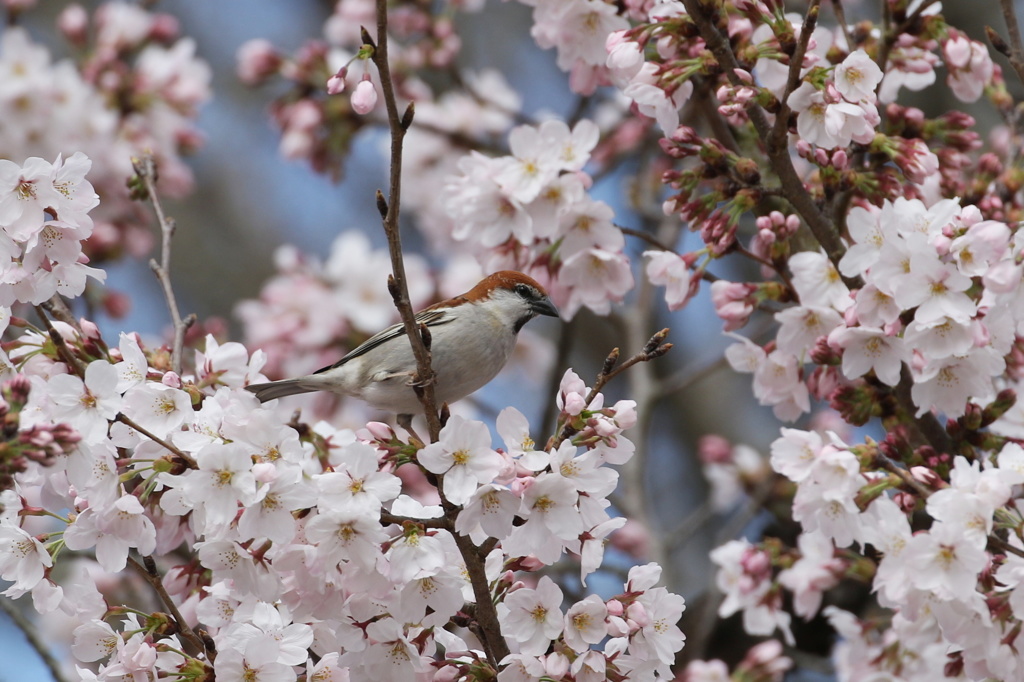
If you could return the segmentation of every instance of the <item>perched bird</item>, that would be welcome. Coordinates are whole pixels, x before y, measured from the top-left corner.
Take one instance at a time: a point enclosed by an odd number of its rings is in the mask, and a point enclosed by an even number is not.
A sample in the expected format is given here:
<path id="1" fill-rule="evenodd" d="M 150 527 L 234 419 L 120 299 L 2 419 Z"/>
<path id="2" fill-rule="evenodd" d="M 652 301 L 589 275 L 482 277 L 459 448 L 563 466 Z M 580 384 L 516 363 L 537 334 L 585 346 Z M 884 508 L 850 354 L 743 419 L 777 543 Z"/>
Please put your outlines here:
<path id="1" fill-rule="evenodd" d="M 512 354 L 520 328 L 537 315 L 558 316 L 557 311 L 542 286 L 530 277 L 516 271 L 501 271 L 486 277 L 466 293 L 433 305 L 415 315 L 415 319 L 429 329 L 431 337 L 431 366 L 435 373 L 435 395 L 438 406 L 456 401 L 476 391 L 497 375 Z M 378 409 L 399 415 L 401 424 L 423 410 L 411 384 L 417 366 L 403 324 L 396 324 L 374 335 L 334 364 L 306 376 L 246 386 L 262 402 L 299 393 L 325 391 L 358 398 Z"/>

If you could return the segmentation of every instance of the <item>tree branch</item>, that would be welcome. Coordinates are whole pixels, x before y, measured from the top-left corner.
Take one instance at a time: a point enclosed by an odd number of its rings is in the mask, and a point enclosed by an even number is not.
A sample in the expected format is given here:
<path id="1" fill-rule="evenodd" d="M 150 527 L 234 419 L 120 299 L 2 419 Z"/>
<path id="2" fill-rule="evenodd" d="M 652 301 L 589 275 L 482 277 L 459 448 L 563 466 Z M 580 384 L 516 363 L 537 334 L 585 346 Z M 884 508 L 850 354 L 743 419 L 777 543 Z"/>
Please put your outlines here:
<path id="1" fill-rule="evenodd" d="M 387 0 L 376 0 L 377 26 L 377 43 L 374 47 L 372 59 L 379 72 L 391 136 L 390 177 L 389 195 L 387 201 L 379 191 L 377 201 L 387 238 L 394 276 L 389 282 L 389 288 L 401 317 L 417 363 L 417 375 L 414 382 L 418 389 L 417 393 L 425 413 L 431 442 L 438 442 L 441 426 L 434 390 L 434 374 L 431 364 L 426 328 L 417 326 L 409 299 L 407 281 L 404 266 L 399 227 L 402 157 L 402 145 L 405 133 L 412 121 L 414 110 L 411 103 L 403 115 L 399 116 L 393 82 L 388 61 L 388 35 Z M 500 625 L 486 575 L 484 557 L 468 537 L 452 533 L 465 563 L 476 602 L 475 617 L 480 627 L 480 634 L 491 664 L 496 668 L 510 651 L 501 633 Z M 445 501 L 442 494 L 446 516 L 453 525 L 458 508 Z M 369 44 L 374 44 L 364 28 L 363 39 Z"/>
<path id="2" fill-rule="evenodd" d="M 190 315 L 183 319 L 180 313 L 170 279 L 171 242 L 176 226 L 175 220 L 165 214 L 156 190 L 157 167 L 152 155 L 147 153 L 140 158 L 132 157 L 132 164 L 136 174 L 142 182 L 149 200 L 153 207 L 161 232 L 161 259 L 159 263 L 154 259 L 150 259 L 150 266 L 161 285 L 171 317 L 173 328 L 173 340 L 171 360 L 172 371 L 180 375 L 182 370 L 182 357 L 185 333 L 195 321 L 195 315 Z"/>
<path id="3" fill-rule="evenodd" d="M 393 275 L 389 283 L 389 288 L 401 318 L 417 364 L 417 373 L 413 383 L 424 410 L 431 442 L 437 442 L 441 427 L 434 389 L 434 375 L 428 348 L 414 316 L 409 297 L 407 280 L 403 258 L 399 225 L 403 147 L 404 136 L 413 119 L 414 107 L 410 102 L 403 115 L 399 116 L 394 86 L 388 60 L 388 29 L 387 0 L 376 0 L 377 28 L 377 40 L 376 45 L 363 28 L 363 40 L 374 47 L 371 60 L 378 68 L 391 136 L 389 193 L 387 199 L 378 191 L 377 202 L 381 215 L 390 253 Z"/>
<path id="4" fill-rule="evenodd" d="M 200 652 L 205 652 L 210 662 L 214 662 L 215 654 L 207 650 L 202 638 L 193 631 L 164 587 L 162 581 L 152 557 L 147 556 L 143 557 L 144 566 L 130 556 L 126 560 L 151 586 L 157 593 L 161 601 L 175 620 L 181 634 L 186 639 Z"/>
<path id="5" fill-rule="evenodd" d="M 753 104 L 747 110 L 751 122 L 765 146 L 770 165 L 779 179 L 783 196 L 801 216 L 831 261 L 837 265 L 845 252 L 845 248 L 832 222 L 822 211 L 808 192 L 793 165 L 787 144 L 773 144 L 772 128 L 765 112 L 759 105 Z M 696 24 L 705 43 L 732 84 L 739 86 L 743 84 L 735 72 L 740 66 L 726 38 L 712 21 L 700 0 L 683 0 L 687 12 Z"/>
<path id="6" fill-rule="evenodd" d="M 606 384 L 614 378 L 634 365 L 652 360 L 663 355 L 671 349 L 674 344 L 668 343 L 663 343 L 669 332 L 669 328 L 665 328 L 653 335 L 641 351 L 620 364 L 618 362 L 620 350 L 615 347 L 606 358 L 603 366 L 596 379 L 593 387 L 585 398 L 585 405 L 589 406 Z M 553 438 L 546 448 L 548 450 L 557 449 L 564 440 L 572 436 L 576 431 L 570 424 L 566 424 L 558 435 Z"/>
<path id="7" fill-rule="evenodd" d="M 192 456 L 169 443 L 141 426 L 123 413 L 119 413 L 114 419 L 120 422 L 150 439 L 182 460 L 192 469 L 198 469 L 198 464 Z"/>
<path id="8" fill-rule="evenodd" d="M 767 143 L 769 148 L 775 146 L 787 148 L 788 122 L 791 110 L 788 104 L 789 95 L 798 87 L 803 60 L 806 54 L 811 37 L 817 22 L 820 6 L 820 0 L 811 0 L 802 25 L 800 36 L 790 60 L 789 70 L 784 93 L 780 100 L 780 109 L 776 116 L 775 123 Z"/>
<path id="9" fill-rule="evenodd" d="M 1007 29 L 1010 43 L 1008 50 L 1004 52 L 1017 75 L 1019 80 L 1024 84 L 1024 47 L 1018 22 L 1015 13 L 1013 0 L 1000 0 L 1000 4 Z M 989 34 L 990 41 L 993 35 Z"/>

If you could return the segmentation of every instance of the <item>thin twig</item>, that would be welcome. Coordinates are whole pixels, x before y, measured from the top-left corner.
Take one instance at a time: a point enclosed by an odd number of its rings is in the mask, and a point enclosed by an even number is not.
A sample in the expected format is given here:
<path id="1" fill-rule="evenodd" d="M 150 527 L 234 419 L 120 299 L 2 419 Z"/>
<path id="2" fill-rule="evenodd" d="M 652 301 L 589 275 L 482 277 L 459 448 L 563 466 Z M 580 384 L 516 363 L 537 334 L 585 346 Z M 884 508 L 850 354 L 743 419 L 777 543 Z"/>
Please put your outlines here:
<path id="1" fill-rule="evenodd" d="M 668 252 L 674 252 L 674 249 L 668 246 L 649 233 L 615 224 L 615 227 L 619 229 L 623 234 L 640 239 L 660 250 Z"/>
<path id="2" fill-rule="evenodd" d="M 841 0 L 833 0 L 832 3 L 833 10 L 837 23 L 840 27 L 846 42 L 848 50 L 855 50 L 854 42 L 850 33 L 848 24 L 845 15 L 845 11 Z"/>
<path id="3" fill-rule="evenodd" d="M 117 420 L 148 438 L 164 448 L 182 460 L 192 469 L 199 469 L 198 464 L 192 456 L 176 447 L 165 440 L 160 438 L 137 423 L 123 413 L 119 413 L 115 418 Z"/>
<path id="4" fill-rule="evenodd" d="M 86 368 L 85 363 L 74 354 L 68 346 L 66 342 L 59 332 L 53 325 L 51 321 L 41 306 L 36 306 L 36 311 L 47 331 L 50 339 L 54 344 L 58 353 L 62 359 L 77 376 L 84 378 Z"/>
<path id="5" fill-rule="evenodd" d="M 364 28 L 362 37 L 366 43 L 373 45 L 372 60 L 378 70 L 391 134 L 389 193 L 386 199 L 378 190 L 377 203 L 381 214 L 390 254 L 393 275 L 389 283 L 389 288 L 401 318 L 417 364 L 417 373 L 413 382 L 425 413 L 431 443 L 438 440 L 441 427 L 434 389 L 434 372 L 431 366 L 429 350 L 415 319 L 410 301 L 402 251 L 399 225 L 403 147 L 404 136 L 413 119 L 414 108 L 410 102 L 403 115 L 399 115 L 394 86 L 388 60 L 388 29 L 387 0 L 376 0 L 377 40 L 375 45 Z"/>
<path id="6" fill-rule="evenodd" d="M 39 656 L 56 682 L 66 682 L 58 662 L 52 654 L 34 626 L 14 605 L 12 601 L 6 598 L 0 597 L 0 607 L 17 627 L 22 631 L 29 643 Z"/>
<path id="7" fill-rule="evenodd" d="M 770 148 L 780 146 L 786 146 L 786 140 L 788 133 L 790 109 L 788 102 L 789 97 L 799 84 L 803 61 L 805 55 L 818 18 L 820 6 L 820 0 L 811 0 L 801 30 L 801 34 L 791 57 L 787 81 L 783 95 L 780 99 L 780 109 L 776 116 L 776 121 L 766 145 Z"/>
<path id="8" fill-rule="evenodd" d="M 920 482 L 913 478 L 913 475 L 906 469 L 900 467 L 888 457 L 880 453 L 876 460 L 878 465 L 897 476 L 906 486 L 912 489 L 919 495 L 922 500 L 926 500 L 931 495 L 931 491 Z"/>
<path id="9" fill-rule="evenodd" d="M 193 631 L 162 583 L 161 577 L 156 570 L 152 557 L 143 557 L 144 565 L 129 556 L 126 561 L 148 582 L 158 595 L 161 601 L 175 620 L 181 634 L 200 652 L 205 652 L 212 664 L 213 658 L 207 650 L 201 637 Z"/>
<path id="10" fill-rule="evenodd" d="M 1011 65 L 1014 69 L 1022 83 L 1024 83 L 1024 47 L 1018 22 L 1015 13 L 1013 0 L 1000 0 L 1000 4 L 1008 32 L 1010 44 L 1008 58 Z"/>
<path id="11" fill-rule="evenodd" d="M 161 232 L 161 260 L 151 259 L 150 266 L 161 285 L 171 317 L 173 328 L 173 340 L 171 360 L 171 369 L 179 375 L 182 370 L 182 357 L 185 334 L 196 318 L 191 315 L 183 319 L 178 308 L 170 277 L 171 245 L 176 225 L 175 220 L 165 214 L 156 189 L 157 166 L 151 154 L 147 153 L 140 158 L 133 157 L 132 162 L 136 175 L 142 180 L 148 197 L 157 218 Z"/>
<path id="12" fill-rule="evenodd" d="M 584 400 L 585 406 L 589 406 L 607 383 L 634 365 L 652 360 L 663 355 L 671 349 L 673 344 L 663 342 L 669 332 L 668 327 L 654 334 L 641 351 L 618 365 L 619 352 L 618 348 L 613 349 L 606 359 L 603 366 L 596 379 L 593 387 Z M 557 449 L 562 442 L 573 435 L 576 431 L 571 424 L 566 424 L 558 435 L 554 437 L 546 449 Z"/>
<path id="13" fill-rule="evenodd" d="M 387 525 L 395 524 L 400 526 L 406 523 L 413 523 L 421 526 L 425 528 L 451 529 L 452 525 L 449 519 L 445 517 L 429 518 L 417 518 L 392 514 L 386 511 L 382 511 L 380 519 L 382 524 Z"/>
<path id="14" fill-rule="evenodd" d="M 67 324 L 80 333 L 84 335 L 83 331 L 79 322 L 71 312 L 63 298 L 59 294 L 55 294 L 50 299 L 42 303 L 41 307 L 48 312 L 55 319 Z"/>

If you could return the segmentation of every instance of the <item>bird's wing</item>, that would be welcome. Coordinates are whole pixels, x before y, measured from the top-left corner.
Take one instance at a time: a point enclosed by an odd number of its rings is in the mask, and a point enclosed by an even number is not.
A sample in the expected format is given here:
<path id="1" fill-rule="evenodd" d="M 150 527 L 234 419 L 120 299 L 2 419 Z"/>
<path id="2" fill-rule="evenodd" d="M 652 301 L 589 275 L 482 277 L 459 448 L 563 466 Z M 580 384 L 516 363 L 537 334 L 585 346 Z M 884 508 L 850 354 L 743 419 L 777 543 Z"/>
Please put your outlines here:
<path id="1" fill-rule="evenodd" d="M 336 363 L 322 368 L 312 374 L 318 374 L 326 372 L 339 367 L 354 358 L 358 357 L 379 346 L 397 337 L 405 334 L 404 326 L 401 322 L 379 332 L 348 353 Z M 414 319 L 419 323 L 424 324 L 429 328 L 448 323 L 454 319 L 448 308 L 440 309 L 432 309 L 428 308 L 416 314 Z"/>

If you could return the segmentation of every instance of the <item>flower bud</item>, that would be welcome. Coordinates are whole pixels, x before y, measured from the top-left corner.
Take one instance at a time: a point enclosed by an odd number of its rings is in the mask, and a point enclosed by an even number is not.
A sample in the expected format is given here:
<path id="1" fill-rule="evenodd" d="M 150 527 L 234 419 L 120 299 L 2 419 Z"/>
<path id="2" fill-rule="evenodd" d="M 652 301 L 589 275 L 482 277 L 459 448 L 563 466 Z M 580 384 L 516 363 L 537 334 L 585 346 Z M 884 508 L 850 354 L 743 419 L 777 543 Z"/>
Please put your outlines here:
<path id="1" fill-rule="evenodd" d="M 351 101 L 353 110 L 357 113 L 363 115 L 370 113 L 375 107 L 377 100 L 377 92 L 368 76 L 364 76 L 363 80 L 360 81 L 352 95 Z"/>
<path id="2" fill-rule="evenodd" d="M 76 3 L 67 6 L 58 14 L 57 23 L 58 29 L 70 43 L 76 46 L 83 46 L 88 38 L 88 29 L 89 19 L 88 14 L 82 6 Z"/>

